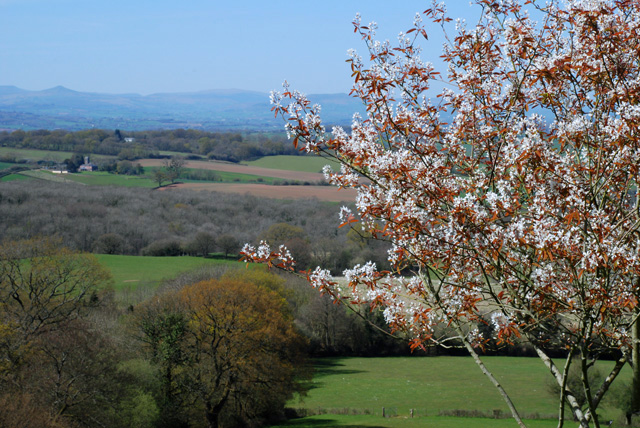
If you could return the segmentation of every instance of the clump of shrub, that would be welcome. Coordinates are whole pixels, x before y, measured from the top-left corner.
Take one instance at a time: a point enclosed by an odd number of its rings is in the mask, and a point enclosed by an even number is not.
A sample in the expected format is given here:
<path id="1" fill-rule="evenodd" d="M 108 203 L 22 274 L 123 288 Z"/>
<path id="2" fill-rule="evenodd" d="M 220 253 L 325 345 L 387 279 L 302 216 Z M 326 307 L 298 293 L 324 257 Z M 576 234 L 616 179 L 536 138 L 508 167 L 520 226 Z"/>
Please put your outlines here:
<path id="1" fill-rule="evenodd" d="M 184 253 L 181 242 L 177 240 L 173 239 L 161 239 L 153 242 L 142 249 L 142 256 L 155 256 L 159 257 L 178 256 L 182 255 Z"/>
<path id="2" fill-rule="evenodd" d="M 122 254 L 125 250 L 126 246 L 126 242 L 124 238 L 120 235 L 115 233 L 106 233 L 98 237 L 94 243 L 93 247 L 93 251 L 97 253 L 104 254 Z"/>

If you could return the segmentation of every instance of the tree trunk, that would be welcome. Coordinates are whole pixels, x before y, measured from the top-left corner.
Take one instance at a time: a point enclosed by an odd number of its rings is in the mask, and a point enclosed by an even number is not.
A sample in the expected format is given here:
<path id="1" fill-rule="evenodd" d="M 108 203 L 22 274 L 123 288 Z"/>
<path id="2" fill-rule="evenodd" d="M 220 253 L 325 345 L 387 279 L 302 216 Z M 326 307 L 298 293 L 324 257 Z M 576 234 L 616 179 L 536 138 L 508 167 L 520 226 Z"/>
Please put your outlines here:
<path id="1" fill-rule="evenodd" d="M 579 421 L 581 428 L 589 428 L 589 422 L 587 417 L 582 411 L 580 406 L 575 398 L 570 391 L 565 391 L 565 397 L 568 402 L 577 421 Z M 555 379 L 562 388 L 564 384 L 563 374 L 558 369 L 549 356 L 540 348 L 534 345 L 534 349 L 545 365 L 548 368 Z"/>
<path id="2" fill-rule="evenodd" d="M 218 415 L 208 412 L 206 412 L 206 414 L 207 424 L 208 428 L 218 428 L 219 426 L 218 419 Z"/>
<path id="3" fill-rule="evenodd" d="M 632 398 L 630 414 L 640 412 L 640 320 L 636 319 L 636 320 L 632 327 L 632 368 L 633 372 L 632 389 Z"/>
<path id="4" fill-rule="evenodd" d="M 521 428 L 526 428 L 526 427 L 509 396 L 502 386 L 489 370 L 486 367 L 473 347 L 461 333 L 462 333 L 458 327 L 458 332 L 461 336 L 463 342 L 467 350 L 481 370 L 490 380 L 494 386 L 498 389 L 498 391 L 507 405 L 514 419 Z"/>
<path id="5" fill-rule="evenodd" d="M 213 405 L 209 402 L 206 403 L 206 417 L 208 428 L 217 428 L 220 426 L 219 422 L 219 418 L 222 411 L 226 403 L 230 393 L 230 390 L 227 390 L 223 398 L 217 403 Z"/>

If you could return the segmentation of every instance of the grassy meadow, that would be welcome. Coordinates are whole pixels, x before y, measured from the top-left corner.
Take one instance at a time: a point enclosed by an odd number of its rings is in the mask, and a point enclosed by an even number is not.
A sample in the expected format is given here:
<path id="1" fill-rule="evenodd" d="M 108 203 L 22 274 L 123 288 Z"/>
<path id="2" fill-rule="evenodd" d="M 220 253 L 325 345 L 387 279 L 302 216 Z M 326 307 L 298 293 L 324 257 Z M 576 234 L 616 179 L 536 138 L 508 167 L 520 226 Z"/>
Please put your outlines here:
<path id="1" fill-rule="evenodd" d="M 17 180 L 29 179 L 29 177 L 19 174 L 8 174 L 10 175 L 5 175 L 1 177 L 0 178 L 0 182 L 6 182 L 10 181 Z M 15 163 L 0 162 L 0 173 L 3 172 L 2 170 L 8 169 L 16 165 Z"/>
<path id="2" fill-rule="evenodd" d="M 512 428 L 517 426 L 513 419 L 464 418 L 443 416 L 431 416 L 410 418 L 406 416 L 383 418 L 379 416 L 361 415 L 317 415 L 299 419 L 294 419 L 283 425 L 273 425 L 272 428 L 338 428 L 342 427 L 359 428 L 504 428 Z M 530 428 L 557 428 L 557 420 L 548 420 L 525 420 L 526 425 Z M 578 424 L 571 422 L 564 422 L 564 428 L 577 428 Z"/>
<path id="3" fill-rule="evenodd" d="M 134 256 L 95 254 L 98 260 L 112 275 L 115 299 L 118 306 L 123 307 L 134 305 L 151 297 L 155 292 L 158 286 L 164 281 L 176 278 L 183 273 L 207 266 L 235 266 L 239 268 L 244 268 L 244 263 L 233 260 L 214 259 L 188 256 L 170 257 Z M 260 268 L 261 266 L 253 265 L 249 268 Z"/>
<path id="4" fill-rule="evenodd" d="M 146 168 L 147 174 L 140 176 L 133 176 L 114 174 L 102 171 L 84 172 L 65 175 L 65 178 L 71 181 L 87 185 L 98 186 L 138 187 L 149 188 L 156 188 L 158 183 L 152 178 L 150 172 L 155 168 Z M 245 174 L 226 172 L 216 172 L 216 182 L 251 183 L 256 183 L 273 184 L 274 178 L 270 177 L 262 177 Z M 179 179 L 178 182 L 204 182 L 197 180 Z M 48 176 L 39 175 L 38 178 L 48 178 Z M 168 184 L 168 181 L 162 184 Z"/>
<path id="5" fill-rule="evenodd" d="M 215 182 L 252 183 L 272 184 L 279 179 L 271 177 L 248 174 L 215 170 Z M 186 182 L 195 182 L 199 180 L 180 179 L 177 181 Z M 185 168 L 185 172 L 194 171 L 200 171 L 192 168 Z M 147 168 L 147 170 L 152 170 L 156 168 Z"/>
<path id="6" fill-rule="evenodd" d="M 67 178 L 75 182 L 89 185 L 104 186 L 106 185 L 124 187 L 140 187 L 153 188 L 157 187 L 157 182 L 153 179 L 151 174 L 153 170 L 158 168 L 150 167 L 145 168 L 146 174 L 142 176 L 131 176 L 115 174 L 101 171 L 87 172 L 87 171 L 74 174 L 68 174 Z M 213 182 L 236 183 L 252 183 L 273 184 L 281 179 L 270 177 L 222 171 L 215 171 L 215 180 L 202 180 L 180 179 L 176 181 L 185 183 L 194 182 Z M 189 168 L 184 171 L 197 171 Z M 212 171 L 205 171 L 209 173 Z M 167 182 L 162 184 L 169 184 Z"/>
<path id="7" fill-rule="evenodd" d="M 43 170 L 27 170 L 15 175 L 20 175 L 25 177 L 45 180 L 50 181 L 63 183 L 64 182 L 72 182 L 71 174 L 55 174 L 49 171 Z"/>
<path id="8" fill-rule="evenodd" d="M 296 397 L 289 402 L 288 407 L 305 410 L 310 415 L 275 427 L 323 428 L 334 427 L 415 428 L 429 427 L 444 428 L 463 427 L 510 427 L 516 425 L 510 418 L 490 419 L 478 415 L 493 415 L 497 409 L 508 417 L 508 410 L 496 390 L 469 357 L 387 357 L 383 358 L 323 358 L 314 360 L 314 376 L 307 384 L 307 394 Z M 98 254 L 97 259 L 112 273 L 117 299 L 121 304 L 135 303 L 142 297 L 149 296 L 161 281 L 173 278 L 181 273 L 204 266 L 227 265 L 244 266 L 241 262 L 195 257 L 144 257 Z M 555 427 L 556 401 L 547 391 L 548 373 L 537 358 L 486 357 L 485 361 L 511 396 L 524 418 L 536 418 L 527 422 L 533 428 Z M 616 410 L 604 408 L 603 416 L 614 419 L 620 417 Z M 477 412 L 474 417 L 460 417 L 460 411 Z M 569 422 L 564 425 L 570 428 L 578 426 Z M 629 378 L 630 372 L 623 372 L 623 378 Z M 414 409 L 414 417 L 410 418 L 410 409 Z M 381 417 L 383 406 L 387 417 Z"/>
<path id="9" fill-rule="evenodd" d="M 93 186 L 107 186 L 157 188 L 157 181 L 153 180 L 152 173 L 155 167 L 146 167 L 144 176 L 131 176 L 108 173 L 103 171 L 85 172 L 65 175 L 64 179 L 47 171 L 32 171 L 14 174 L 0 178 L 0 181 L 8 181 L 33 178 L 57 181 L 70 181 Z M 321 173 L 323 166 L 332 162 L 317 157 L 307 156 L 282 156 L 263 157 L 257 160 L 244 163 L 250 166 L 257 166 L 265 168 L 289 171 Z M 235 172 L 215 171 L 215 179 L 207 180 L 179 179 L 178 181 L 186 183 L 197 182 L 248 183 L 270 184 L 281 184 L 284 179 Z M 10 154 L 19 159 L 28 159 L 32 161 L 49 160 L 60 162 L 72 156 L 72 153 L 40 150 L 4 148 L 0 147 L 0 156 Z M 0 170 L 8 168 L 16 164 L 0 162 Z M 114 157 L 91 155 L 92 160 L 105 159 Z M 198 172 L 189 167 L 185 172 Z M 208 169 L 204 175 L 212 173 Z"/>
<path id="10" fill-rule="evenodd" d="M 101 186 L 136 187 L 152 188 L 157 187 L 157 182 L 146 176 L 133 176 L 114 174 L 101 171 L 96 171 L 90 172 L 87 171 L 73 174 L 66 174 L 67 178 L 72 181 L 88 185 Z"/>
<path id="11" fill-rule="evenodd" d="M 27 149 L 8 147 L 0 147 L 0 157 L 10 155 L 19 160 L 27 160 L 31 161 L 48 160 L 60 162 L 73 156 L 73 152 L 43 150 L 35 149 Z M 92 155 L 90 160 L 95 161 L 106 159 L 115 159 L 115 156 L 101 155 Z"/>
<path id="12" fill-rule="evenodd" d="M 331 159 L 325 159 L 315 156 L 301 156 L 280 155 L 276 156 L 268 156 L 252 161 L 241 163 L 251 166 L 292 171 L 309 172 L 322 172 L 323 167 L 328 164 L 332 166 L 334 170 L 339 169 L 339 164 Z"/>
<path id="13" fill-rule="evenodd" d="M 225 260 L 186 256 L 178 257 L 127 256 L 123 255 L 114 255 L 96 254 L 97 260 L 111 272 L 116 291 L 134 286 L 154 286 L 163 280 L 174 278 L 181 273 L 196 269 L 203 266 L 212 265 L 236 265 L 244 268 L 244 263 L 231 260 Z"/>
<path id="14" fill-rule="evenodd" d="M 28 180 L 33 178 L 22 174 L 11 174 L 6 176 L 0 177 L 0 182 L 6 182 L 18 180 Z"/>
<path id="15" fill-rule="evenodd" d="M 508 409 L 495 388 L 481 372 L 470 357 L 387 357 L 383 358 L 328 358 L 315 360 L 315 375 L 310 383 L 307 396 L 294 399 L 289 403 L 289 407 L 305 409 L 311 416 L 291 421 L 277 427 L 390 427 L 488 427 L 515 426 L 515 422 L 508 417 Z M 508 392 L 522 416 L 527 419 L 534 418 L 528 425 L 535 427 L 556 427 L 557 400 L 548 393 L 548 371 L 537 358 L 513 357 L 484 357 L 485 362 Z M 462 411 L 491 416 L 498 409 L 507 419 L 489 419 L 481 417 L 453 417 Z M 601 413 L 604 418 L 618 419 L 622 416 L 617 409 L 604 407 Z M 623 371 L 622 379 L 630 378 L 630 371 Z M 604 372 L 611 362 L 600 362 Z M 414 418 L 410 419 L 410 409 L 414 409 Z M 383 406 L 387 417 L 382 419 Z M 568 422 L 565 427 L 578 426 Z"/>

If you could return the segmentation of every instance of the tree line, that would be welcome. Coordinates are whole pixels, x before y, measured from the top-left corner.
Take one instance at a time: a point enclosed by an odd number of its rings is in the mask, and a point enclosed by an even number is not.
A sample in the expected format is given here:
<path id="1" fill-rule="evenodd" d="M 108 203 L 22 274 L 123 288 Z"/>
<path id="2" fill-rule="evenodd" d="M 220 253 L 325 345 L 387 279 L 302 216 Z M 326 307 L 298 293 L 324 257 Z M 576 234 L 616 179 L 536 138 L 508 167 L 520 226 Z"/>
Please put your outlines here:
<path id="1" fill-rule="evenodd" d="M 0 426 L 69 428 L 102 426 L 117 427 L 256 427 L 285 418 L 285 403 L 295 393 L 302 393 L 310 372 L 306 360 L 307 356 L 407 354 L 407 343 L 391 336 L 380 312 L 372 312 L 365 306 L 357 313 L 350 312 L 309 288 L 301 277 L 276 275 L 265 270 L 214 266 L 188 272 L 162 284 L 158 289 L 140 289 L 134 298 L 123 299 L 112 289 L 110 275 L 91 254 L 67 247 L 64 236 L 55 233 L 48 237 L 36 236 L 24 239 L 3 235 L 0 246 Z M 305 240 L 305 229 L 288 223 L 274 223 L 261 234 L 261 238 L 295 247 Z M 3 193 L 2 200 L 20 203 L 18 195 Z M 199 232 L 205 255 L 209 240 Z"/>
<path id="2" fill-rule="evenodd" d="M 252 196 L 182 190 L 178 192 L 153 190 L 140 188 L 91 187 L 78 184 L 31 180 L 4 183 L 0 188 L 0 239 L 16 240 L 44 236 L 58 236 L 65 246 L 79 251 L 109 254 L 168 256 L 189 255 L 205 256 L 210 253 L 219 252 L 229 256 L 237 254 L 241 244 L 247 242 L 258 243 L 260 239 L 267 239 L 274 244 L 288 243 L 300 257 L 300 270 L 320 262 L 327 263 L 338 273 L 350 262 L 363 263 L 370 258 L 384 264 L 386 246 L 354 231 L 344 228 L 336 231 L 337 218 L 332 205 L 315 200 L 287 201 L 259 198 Z"/>
<path id="3" fill-rule="evenodd" d="M 287 201 L 211 192 L 203 193 L 183 189 L 179 192 L 157 191 L 141 188 L 92 187 L 75 184 L 33 180 L 28 182 L 17 181 L 5 183 L 0 188 L 0 215 L 4 219 L 0 227 L 0 241 L 14 241 L 46 236 L 59 238 L 62 245 L 73 250 L 92 253 L 175 257 L 185 255 L 237 259 L 241 245 L 246 242 L 257 243 L 264 240 L 274 245 L 285 245 L 298 257 L 298 271 L 318 265 L 330 266 L 338 275 L 351 263 L 364 263 L 371 259 L 384 266 L 388 246 L 369 237 L 361 228 L 335 228 L 338 221 L 334 205 L 316 200 Z M 378 355 L 409 353 L 408 347 L 391 338 L 369 338 L 378 331 L 367 323 L 371 320 L 383 328 L 386 324 L 379 313 L 365 311 L 359 316 L 345 312 L 344 308 L 333 304 L 328 298 L 318 296 L 311 292 L 299 298 L 309 304 L 300 307 L 296 317 L 310 343 L 310 352 L 314 355 Z"/>
<path id="4" fill-rule="evenodd" d="M 0 190 L 0 240 L 22 240 L 42 236 L 57 237 L 64 246 L 77 251 L 110 254 L 175 257 L 185 255 L 236 259 L 242 243 L 259 243 L 262 239 L 274 246 L 285 245 L 296 257 L 298 271 L 323 265 L 339 276 L 350 265 L 372 261 L 384 269 L 388 248 L 386 243 L 376 240 L 359 226 L 336 228 L 339 219 L 335 212 L 335 205 L 314 200 L 286 201 L 259 198 L 249 195 L 236 195 L 183 190 L 179 192 L 157 191 L 141 188 L 93 187 L 70 183 L 63 184 L 46 181 L 16 181 L 3 184 Z M 326 297 L 316 296 L 312 292 L 299 298 L 306 303 L 298 308 L 295 319 L 309 341 L 311 355 L 381 355 L 410 353 L 409 346 L 378 332 L 377 327 L 387 328 L 380 311 L 362 310 L 358 315 L 346 311 Z M 486 353 L 509 355 L 532 355 L 532 350 L 521 343 L 510 345 L 493 340 L 493 322 L 489 318 L 478 325 L 486 340 Z M 456 354 L 460 352 L 457 348 L 426 348 L 427 353 Z M 553 348 L 554 355 L 563 355 L 562 350 Z"/>
<path id="5" fill-rule="evenodd" d="M 306 342 L 296 329 L 287 300 L 283 280 L 263 270 L 242 270 L 210 272 L 201 279 L 184 284 L 171 283 L 156 294 L 125 309 L 114 304 L 109 275 L 92 255 L 67 249 L 56 239 L 38 238 L 29 240 L 3 241 L 0 247 L 0 426 L 33 428 L 122 427 L 253 427 L 282 419 L 286 400 L 299 390 L 308 373 L 305 364 Z"/>
<path id="6" fill-rule="evenodd" d="M 111 131 L 98 129 L 71 132 L 63 130 L 6 131 L 0 132 L 0 147 L 23 148 L 116 156 L 121 160 L 132 160 L 151 157 L 159 157 L 160 151 L 170 151 L 183 153 L 188 156 L 235 162 L 254 159 L 264 156 L 279 155 L 299 155 L 300 152 L 286 143 L 286 135 L 277 133 L 271 134 L 256 133 L 246 134 L 227 132 L 211 132 L 189 129 L 138 131 Z M 17 161 L 15 155 L 5 154 L 2 161 Z"/>

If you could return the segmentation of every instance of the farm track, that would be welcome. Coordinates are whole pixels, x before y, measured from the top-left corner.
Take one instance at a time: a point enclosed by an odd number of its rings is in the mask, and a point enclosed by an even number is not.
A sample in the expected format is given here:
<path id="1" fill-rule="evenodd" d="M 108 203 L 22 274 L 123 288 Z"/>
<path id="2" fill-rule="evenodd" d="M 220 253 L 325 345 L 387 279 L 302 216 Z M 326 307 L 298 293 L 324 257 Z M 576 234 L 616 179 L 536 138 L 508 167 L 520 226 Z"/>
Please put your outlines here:
<path id="1" fill-rule="evenodd" d="M 208 161 L 187 161 L 184 166 L 189 168 L 247 174 L 259 176 L 279 178 L 287 180 L 295 180 L 303 182 L 318 182 L 324 179 L 323 173 L 314 173 L 284 170 L 259 167 L 224 162 Z M 137 162 L 144 167 L 160 167 L 164 165 L 162 159 L 143 159 Z"/>

